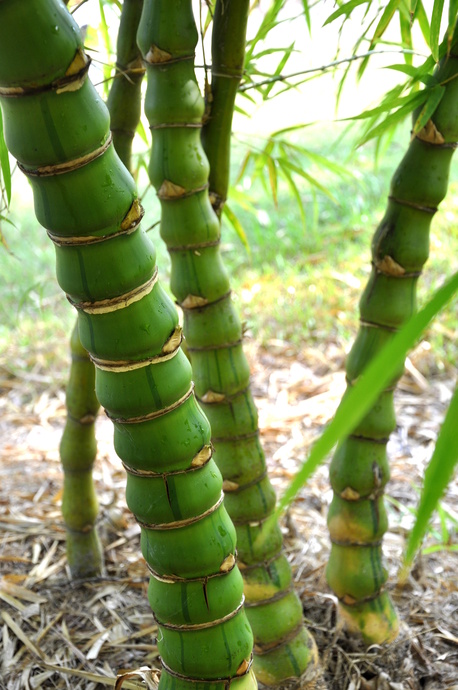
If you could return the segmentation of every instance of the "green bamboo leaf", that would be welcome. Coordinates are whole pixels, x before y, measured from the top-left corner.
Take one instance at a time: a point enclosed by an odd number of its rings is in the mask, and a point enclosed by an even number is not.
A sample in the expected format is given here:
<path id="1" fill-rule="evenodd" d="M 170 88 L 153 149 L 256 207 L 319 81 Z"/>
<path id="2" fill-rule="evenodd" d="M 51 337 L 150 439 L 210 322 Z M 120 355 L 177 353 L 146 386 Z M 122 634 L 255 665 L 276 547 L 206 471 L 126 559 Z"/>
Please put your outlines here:
<path id="1" fill-rule="evenodd" d="M 430 90 L 428 98 L 418 116 L 413 128 L 413 134 L 416 134 L 421 131 L 430 119 L 441 101 L 445 93 L 445 87 L 439 84 Z"/>
<path id="2" fill-rule="evenodd" d="M 422 104 L 426 100 L 427 95 L 424 91 L 420 93 L 412 93 L 406 96 L 399 96 L 395 94 L 399 92 L 392 90 L 385 98 L 380 105 L 372 109 L 363 112 L 345 120 L 355 120 L 371 118 L 388 112 L 398 107 L 402 107 L 412 105 L 412 110 Z"/>
<path id="3" fill-rule="evenodd" d="M 293 177 L 285 164 L 284 159 L 279 158 L 278 161 L 282 174 L 286 181 L 289 187 L 291 192 L 295 198 L 299 209 L 303 226 L 305 233 L 307 226 L 307 222 L 305 210 L 301 196 L 298 188 L 294 181 Z"/>
<path id="4" fill-rule="evenodd" d="M 432 514 L 451 479 L 458 460 L 458 437 L 457 430 L 458 408 L 458 388 L 456 388 L 436 442 L 435 450 L 425 472 L 424 478 L 423 489 L 417 511 L 417 518 L 409 537 L 399 578 L 401 582 L 406 579 L 410 570 L 412 563 L 426 532 L 427 526 Z"/>
<path id="5" fill-rule="evenodd" d="M 239 169 L 236 180 L 235 181 L 235 185 L 237 185 L 241 180 L 245 172 L 252 155 L 252 151 L 248 150 L 244 157 Z"/>
<path id="6" fill-rule="evenodd" d="M 399 10 L 399 17 L 401 37 L 402 41 L 403 47 L 411 51 L 413 47 L 411 29 L 411 23 L 410 16 L 405 4 L 401 4 Z M 413 56 L 411 53 L 405 52 L 404 57 L 406 64 L 412 65 L 413 60 Z"/>
<path id="7" fill-rule="evenodd" d="M 418 22 L 424 39 L 427 45 L 430 47 L 430 27 L 427 15 L 423 5 L 422 0 L 418 0 L 413 14 L 412 15 L 412 21 L 416 19 Z"/>
<path id="8" fill-rule="evenodd" d="M 270 186 L 275 207 L 278 207 L 278 200 L 277 195 L 278 183 L 277 172 L 275 162 L 272 157 L 268 157 L 267 162 L 269 177 Z"/>
<path id="9" fill-rule="evenodd" d="M 310 34 L 311 32 L 311 21 L 310 10 L 308 0 L 302 0 L 302 2 L 304 10 L 304 14 L 309 32 Z"/>
<path id="10" fill-rule="evenodd" d="M 369 50 L 372 50 L 377 41 L 382 37 L 389 25 L 396 11 L 399 7 L 401 0 L 390 0 L 385 8 L 374 32 L 374 34 L 370 44 Z"/>
<path id="11" fill-rule="evenodd" d="M 439 35 L 444 3 L 444 0 L 434 0 L 434 4 L 432 12 L 430 30 L 430 47 L 433 57 L 436 62 L 439 60 Z"/>
<path id="12" fill-rule="evenodd" d="M 274 523 L 293 500 L 306 481 L 324 460 L 336 444 L 343 441 L 352 431 L 376 401 L 381 392 L 387 387 L 402 364 L 406 355 L 439 311 L 444 308 L 458 290 L 458 271 L 449 281 L 439 288 L 425 306 L 411 318 L 369 364 L 353 386 L 348 389 L 341 402 L 332 421 L 313 446 L 309 455 L 279 501 L 276 511 L 268 520 L 269 526 Z M 456 426 L 457 411 L 455 411 L 455 432 Z"/>
<path id="13" fill-rule="evenodd" d="M 373 138 L 378 137 L 385 133 L 389 129 L 397 125 L 420 104 L 423 103 L 428 94 L 425 90 L 415 95 L 420 97 L 417 103 L 413 98 L 411 101 L 388 116 L 378 125 L 370 129 L 362 137 L 358 144 L 360 146 Z"/>
<path id="14" fill-rule="evenodd" d="M 291 171 L 295 173 L 307 181 L 313 187 L 315 187 L 328 197 L 332 201 L 337 204 L 339 203 L 336 198 L 329 189 L 319 182 L 311 175 L 307 173 L 301 168 L 290 161 L 291 160 L 284 159 L 283 164 Z"/>
<path id="15" fill-rule="evenodd" d="M 149 145 L 148 138 L 143 124 L 141 120 L 140 119 L 137 126 L 136 131 L 139 135 L 145 144 Z"/>
<path id="16" fill-rule="evenodd" d="M 330 15 L 326 20 L 322 26 L 325 26 L 333 21 L 339 17 L 344 15 L 347 17 L 350 15 L 353 9 L 365 3 L 370 4 L 370 0 L 351 0 L 344 4 L 337 10 Z"/>
<path id="17" fill-rule="evenodd" d="M 0 162 L 1 176 L 4 182 L 8 205 L 10 204 L 11 200 L 11 172 L 8 152 L 4 138 L 3 127 L 3 123 L 2 112 L 0 108 Z"/>
<path id="18" fill-rule="evenodd" d="M 458 17 L 458 0 L 449 0 L 449 11 L 447 33 L 447 41 L 448 45 L 447 54 L 450 54 L 450 50 L 451 44 L 457 23 Z"/>
<path id="19" fill-rule="evenodd" d="M 291 55 L 294 48 L 294 41 L 285 51 L 282 57 L 279 62 L 275 71 L 270 77 L 279 77 L 282 71 L 289 59 Z M 265 87 L 263 94 L 263 100 L 267 100 L 270 93 L 275 85 L 275 80 L 269 84 Z"/>
<path id="20" fill-rule="evenodd" d="M 223 213 L 234 229 L 237 235 L 241 241 L 246 250 L 249 255 L 251 255 L 251 251 L 247 237 L 245 232 L 239 220 L 233 211 L 229 207 L 227 203 L 223 206 Z"/>

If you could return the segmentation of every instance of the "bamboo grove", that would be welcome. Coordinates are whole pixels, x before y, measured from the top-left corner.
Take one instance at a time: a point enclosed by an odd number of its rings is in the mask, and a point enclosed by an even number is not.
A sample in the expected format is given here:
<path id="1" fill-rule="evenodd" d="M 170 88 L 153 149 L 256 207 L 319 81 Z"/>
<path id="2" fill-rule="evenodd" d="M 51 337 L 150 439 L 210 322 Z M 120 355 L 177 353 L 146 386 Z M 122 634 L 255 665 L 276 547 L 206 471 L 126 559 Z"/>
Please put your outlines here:
<path id="1" fill-rule="evenodd" d="M 251 690 L 258 686 L 313 687 L 320 682 L 316 646 L 304 625 L 301 602 L 293 589 L 291 569 L 282 548 L 282 531 L 269 520 L 275 509 L 275 493 L 268 479 L 242 341 L 242 326 L 231 299 L 230 281 L 220 255 L 221 216 L 228 191 L 231 123 L 236 93 L 243 70 L 248 0 L 216 1 L 213 18 L 212 81 L 203 100 L 194 74 L 194 55 L 198 34 L 189 0 L 124 0 L 118 42 L 117 75 L 105 107 L 88 78 L 89 63 L 76 25 L 60 0 L 0 0 L 0 94 L 7 146 L 32 185 L 36 214 L 55 246 L 58 282 L 79 315 L 71 340 L 72 367 L 67 392 L 67 420 L 61 446 L 64 481 L 63 515 L 68 531 L 68 561 L 74 577 L 88 577 L 102 570 L 101 550 L 95 528 L 97 504 L 91 473 L 96 451 L 94 422 L 100 403 L 114 423 L 114 447 L 127 473 L 126 500 L 141 528 L 141 549 L 151 575 L 148 597 L 159 631 L 157 640 L 162 666 L 160 689 Z M 350 388 L 368 363 L 416 309 L 415 288 L 428 254 L 430 222 L 447 189 L 449 166 L 458 137 L 457 31 L 434 75 L 446 90 L 432 118 L 414 138 L 392 180 L 387 209 L 372 242 L 372 272 L 360 304 L 361 327 L 347 362 L 347 383 Z M 400 371 L 369 413 L 337 451 L 329 469 L 334 496 L 327 519 L 332 547 L 326 575 L 346 624 L 370 645 L 395 639 L 400 624 L 386 588 L 387 574 L 382 561 L 382 538 L 388 526 L 383 494 L 390 475 L 385 445 L 395 425 L 393 394 Z M 141 80 L 146 69 L 148 84 L 145 105 L 153 140 L 149 173 L 161 204 L 161 234 L 172 259 L 171 289 L 183 312 L 188 359 L 182 349 L 182 333 L 175 308 L 160 285 L 153 246 L 141 226 L 143 211 L 129 173 L 131 145 L 140 114 Z"/>

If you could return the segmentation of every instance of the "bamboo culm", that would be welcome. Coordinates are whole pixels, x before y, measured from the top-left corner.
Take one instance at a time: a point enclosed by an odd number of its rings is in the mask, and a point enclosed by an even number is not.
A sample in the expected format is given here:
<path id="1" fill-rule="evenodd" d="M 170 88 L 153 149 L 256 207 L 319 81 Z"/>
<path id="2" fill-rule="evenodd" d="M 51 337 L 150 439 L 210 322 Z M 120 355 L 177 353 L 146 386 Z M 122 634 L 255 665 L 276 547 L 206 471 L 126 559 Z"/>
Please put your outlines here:
<path id="1" fill-rule="evenodd" d="M 230 285 L 220 254 L 220 222 L 212 207 L 209 195 L 209 165 L 201 143 L 201 129 L 204 106 L 194 74 L 194 53 L 197 37 L 190 0 L 157 1 L 145 3 L 138 39 L 146 64 L 148 81 L 145 109 L 153 135 L 153 146 L 149 172 L 162 206 L 161 233 L 170 253 L 172 264 L 171 285 L 173 293 L 184 312 L 184 331 L 193 370 L 197 397 L 211 423 L 215 459 L 224 479 L 225 505 L 236 527 L 239 561 L 243 576 L 247 615 L 254 633 L 255 671 L 258 681 L 265 685 L 304 684 L 317 675 L 317 652 L 314 642 L 304 627 L 301 602 L 292 588 L 292 572 L 282 548 L 282 535 L 278 524 L 270 537 L 260 545 L 264 522 L 275 508 L 275 493 L 267 476 L 265 458 L 260 444 L 256 410 L 249 386 L 249 367 L 243 351 L 241 322 L 231 300 Z M 220 211 L 227 192 L 230 126 L 237 82 L 235 77 L 241 74 L 240 60 L 225 60 L 221 46 L 225 41 L 217 34 L 220 62 L 214 63 L 220 80 L 229 85 L 228 90 L 213 95 L 206 140 L 214 166 L 221 174 L 210 176 L 210 187 L 217 180 L 212 200 Z M 224 22 L 227 43 L 237 35 L 239 42 L 246 28 L 247 3 L 232 2 L 225 5 Z M 217 3 L 214 16 L 216 31 L 221 18 L 221 3 Z M 224 76 L 226 62 L 232 63 L 231 79 Z"/>
<path id="2" fill-rule="evenodd" d="M 103 572 L 103 554 L 96 527 L 98 507 L 92 471 L 97 452 L 97 445 L 95 433 L 95 421 L 99 406 L 95 393 L 95 368 L 80 342 L 77 325 L 74 326 L 70 342 L 71 366 L 66 395 L 67 417 L 60 448 L 61 463 L 64 473 L 64 482 L 62 510 L 67 533 L 66 540 L 67 560 L 72 578 L 77 579 L 97 576 Z M 136 36 L 143 0 L 124 0 L 117 42 L 117 75 L 112 84 L 107 105 L 110 112 L 110 125 L 115 149 L 124 164 L 130 171 L 132 140 L 141 115 L 141 82 L 144 70 L 136 43 Z"/>
<path id="3" fill-rule="evenodd" d="M 64 476 L 62 512 L 66 530 L 66 544 L 67 560 L 72 578 L 76 579 L 99 576 L 103 570 L 103 552 L 98 536 L 96 525 L 98 513 L 98 503 L 92 473 L 93 466 L 97 452 L 97 445 L 95 433 L 95 421 L 100 406 L 95 394 L 95 369 L 86 351 L 81 344 L 78 333 L 77 324 L 75 324 L 70 341 L 71 364 L 69 378 L 66 391 L 66 422 L 60 445 L 60 455 Z"/>
<path id="4" fill-rule="evenodd" d="M 319 672 L 315 647 L 310 635 L 301 623 L 301 604 L 297 595 L 291 590 L 292 576 L 290 566 L 280 547 L 271 566 L 268 562 L 269 554 L 258 548 L 257 562 L 245 548 L 247 524 L 268 516 L 273 508 L 272 500 L 267 501 L 260 511 L 260 498 L 263 493 L 272 496 L 273 491 L 268 479 L 265 458 L 258 434 L 257 413 L 254 413 L 251 431 L 254 436 L 250 438 L 239 438 L 243 433 L 236 421 L 225 439 L 213 439 L 215 459 L 223 474 L 227 508 L 231 517 L 236 520 L 239 560 L 250 564 L 242 570 L 245 588 L 247 616 L 254 634 L 254 668 L 258 681 L 267 686 L 288 685 L 305 687 L 308 680 L 315 682 Z M 206 104 L 201 139 L 210 167 L 209 180 L 209 197 L 216 215 L 221 218 L 229 186 L 232 119 L 236 97 L 244 66 L 247 22 L 249 11 L 249 0 L 217 0 L 214 9 L 212 31 L 211 86 L 206 88 Z M 214 403 L 204 408 L 213 428 L 227 408 L 227 402 Z M 202 378 L 202 370 L 205 365 L 204 356 L 195 363 L 191 355 L 191 361 L 196 382 Z M 230 395 L 230 390 L 225 390 L 220 381 L 211 381 L 211 389 Z M 246 361 L 242 351 L 239 358 L 242 370 L 240 380 L 245 381 Z M 252 411 L 254 405 L 248 388 L 247 393 Z M 235 445 L 238 452 L 228 457 Z M 252 495 L 258 494 L 258 501 L 253 501 Z M 239 321 L 239 333 L 242 338 L 242 329 Z M 253 450 L 255 450 L 255 459 L 253 468 Z M 249 495 L 249 504 L 245 505 Z"/>
<path id="5" fill-rule="evenodd" d="M 56 0 L 28 0 L 26 13 L 24 0 L 0 0 L 0 100 L 4 118 L 6 143 L 32 184 L 36 215 L 55 245 L 58 282 L 78 311 L 80 341 L 96 365 L 96 395 L 113 421 L 115 448 L 127 471 L 127 501 L 141 527 L 141 549 L 152 575 L 149 594 L 158 628 L 158 647 L 163 667 L 159 688 L 225 690 L 229 685 L 237 690 L 250 690 L 257 687 L 251 668 L 252 634 L 243 609 L 242 579 L 235 562 L 235 531 L 222 502 L 222 478 L 212 458 L 209 423 L 196 402 L 189 364 L 180 347 L 181 334 L 176 311 L 157 279 L 154 246 L 141 228 L 142 213 L 132 178 L 116 155 L 110 137 L 108 111 L 87 77 L 88 63 L 77 27 L 64 5 Z"/>
<path id="6" fill-rule="evenodd" d="M 442 60 L 434 75 L 444 85 L 445 93 L 437 109 L 425 127 L 412 141 L 392 180 L 386 213 L 375 233 L 372 244 L 372 271 L 360 303 L 360 329 L 347 361 L 347 382 L 350 387 L 371 359 L 416 310 L 416 285 L 429 251 L 429 232 L 432 218 L 446 193 L 451 160 L 458 138 L 458 47 L 456 31 L 450 55 Z M 383 496 L 389 478 L 389 467 L 386 450 L 387 441 L 396 424 L 393 399 L 395 385 L 402 372 L 381 395 L 376 404 L 347 440 L 338 447 L 331 464 L 330 475 L 334 496 L 328 515 L 328 524 L 332 545 L 327 571 L 328 583 L 339 599 L 341 614 L 349 629 L 359 633 L 367 644 L 377 644 L 395 639 L 399 629 L 398 616 L 386 589 L 387 571 L 383 564 L 381 542 L 388 525 Z"/>

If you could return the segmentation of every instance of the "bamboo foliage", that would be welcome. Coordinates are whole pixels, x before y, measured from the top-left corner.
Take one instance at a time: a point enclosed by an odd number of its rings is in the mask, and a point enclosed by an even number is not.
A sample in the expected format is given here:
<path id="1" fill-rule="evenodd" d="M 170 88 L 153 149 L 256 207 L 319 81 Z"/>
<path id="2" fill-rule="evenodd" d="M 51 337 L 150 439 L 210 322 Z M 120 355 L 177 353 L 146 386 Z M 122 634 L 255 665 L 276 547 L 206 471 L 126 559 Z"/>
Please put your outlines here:
<path id="1" fill-rule="evenodd" d="M 450 163 L 458 138 L 457 114 L 458 110 L 458 37 L 456 31 L 448 55 L 444 55 L 434 76 L 445 91 L 439 105 L 424 127 L 413 137 L 407 152 L 392 179 L 387 210 L 374 236 L 372 244 L 372 272 L 360 303 L 361 322 L 359 332 L 347 361 L 347 381 L 350 388 L 367 364 L 416 309 L 416 284 L 428 255 L 430 224 L 439 204 L 446 194 Z M 385 445 L 396 424 L 392 395 L 401 371 L 380 396 L 372 409 L 358 425 L 351 435 L 338 449 L 331 464 L 330 473 L 334 496 L 328 515 L 328 523 L 332 546 L 327 572 L 328 583 L 339 598 L 341 614 L 350 628 L 359 631 L 367 643 L 380 643 L 395 638 L 398 632 L 397 615 L 386 590 L 387 572 L 383 564 L 381 542 L 387 527 L 387 519 L 383 499 L 384 488 L 389 478 L 389 468 Z M 414 124 L 418 118 L 418 111 L 414 116 Z"/>
<path id="2" fill-rule="evenodd" d="M 255 544 L 267 518 L 275 509 L 275 493 L 268 479 L 264 454 L 260 444 L 256 410 L 249 387 L 249 367 L 243 351 L 241 322 L 231 301 L 230 284 L 219 254 L 220 222 L 212 207 L 220 214 L 227 194 L 231 122 L 235 96 L 242 69 L 248 4 L 245 0 L 224 4 L 216 2 L 213 32 L 213 72 L 209 114 L 204 139 L 211 161 L 210 170 L 200 139 L 204 105 L 195 79 L 193 59 L 197 36 L 190 0 L 157 1 L 145 3 L 138 38 L 147 67 L 148 85 L 145 108 L 153 134 L 153 147 L 149 172 L 162 206 L 161 235 L 167 244 L 172 260 L 171 288 L 184 313 L 184 329 L 199 401 L 211 423 L 215 459 L 224 479 L 225 505 L 236 527 L 238 551 L 244 581 L 247 615 L 254 633 L 255 674 L 263 685 L 305 684 L 317 676 L 317 654 L 314 642 L 304 627 L 301 602 L 292 589 L 292 572 L 282 549 L 282 536 L 278 524 L 268 540 L 258 549 Z"/>
<path id="3" fill-rule="evenodd" d="M 235 562 L 235 532 L 222 502 L 222 478 L 212 458 L 209 424 L 196 402 L 187 359 L 180 349 L 181 335 L 176 312 L 157 279 L 154 248 L 140 226 L 142 212 L 131 177 L 120 161 L 112 145 L 107 111 L 87 77 L 88 63 L 77 27 L 63 4 L 55 0 L 28 0 L 24 13 L 25 0 L 0 0 L 0 94 L 7 146 L 32 184 L 36 215 L 55 245 L 58 281 L 77 310 L 80 339 L 96 366 L 96 395 L 114 422 L 116 450 L 128 472 L 127 500 L 142 528 L 141 547 L 152 576 L 149 595 L 158 625 L 158 646 L 163 667 L 159 688 L 222 690 L 229 685 L 240 690 L 257 688 L 249 665 L 253 638 L 243 609 L 242 580 Z"/>

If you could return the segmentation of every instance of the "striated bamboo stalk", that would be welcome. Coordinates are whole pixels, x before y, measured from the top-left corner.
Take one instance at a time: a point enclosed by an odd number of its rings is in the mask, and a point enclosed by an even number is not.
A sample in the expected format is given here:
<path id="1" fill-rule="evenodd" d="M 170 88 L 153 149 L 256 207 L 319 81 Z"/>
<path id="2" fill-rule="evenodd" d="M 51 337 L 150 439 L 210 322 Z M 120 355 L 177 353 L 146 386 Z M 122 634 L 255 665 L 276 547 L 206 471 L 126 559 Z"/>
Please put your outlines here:
<path id="1" fill-rule="evenodd" d="M 97 452 L 97 445 L 95 433 L 95 421 L 100 406 L 95 394 L 95 369 L 86 351 L 80 343 L 76 322 L 70 340 L 71 362 L 70 373 L 66 391 L 66 405 L 67 413 L 66 422 L 60 445 L 60 455 L 64 476 L 62 512 L 66 530 L 66 541 L 67 561 L 73 579 L 99 576 L 103 569 L 103 551 L 97 534 L 96 523 L 98 512 L 98 503 L 92 475 L 92 471 Z"/>
<path id="2" fill-rule="evenodd" d="M 98 505 L 92 477 L 92 471 L 97 451 L 95 431 L 95 421 L 99 406 L 95 393 L 95 368 L 80 341 L 76 324 L 70 340 L 71 366 L 66 396 L 67 412 L 66 424 L 60 446 L 61 461 L 64 474 L 64 483 L 62 509 L 66 530 L 67 561 L 73 578 L 93 577 L 101 574 L 103 567 L 103 555 L 95 525 L 98 513 Z M 141 114 L 141 86 L 144 70 L 136 43 L 136 36 L 143 0 L 124 0 L 117 43 L 117 77 L 113 82 L 107 103 L 110 114 L 113 144 L 124 165 L 130 170 L 132 142 Z"/>
<path id="3" fill-rule="evenodd" d="M 153 134 L 153 149 L 149 172 L 162 206 L 161 235 L 167 244 L 172 260 L 172 290 L 184 313 L 184 329 L 199 401 L 211 423 L 215 459 L 223 475 L 226 507 L 236 527 L 239 558 L 243 576 L 247 615 L 254 633 L 255 671 L 258 680 L 265 685 L 306 685 L 309 680 L 314 681 L 317 674 L 317 652 L 314 642 L 304 627 L 301 602 L 293 590 L 291 569 L 282 550 L 282 536 L 278 524 L 269 539 L 260 546 L 256 540 L 263 532 L 263 524 L 275 508 L 275 494 L 267 476 L 265 458 L 260 444 L 256 410 L 249 387 L 249 367 L 242 348 L 242 330 L 240 320 L 231 300 L 230 285 L 219 251 L 220 223 L 211 206 L 208 190 L 209 166 L 200 139 L 204 105 L 195 78 L 193 60 L 197 35 L 190 0 L 146 2 L 139 31 L 139 44 L 147 64 L 148 85 L 145 108 Z M 209 177 L 213 205 L 219 213 L 227 195 L 231 122 L 235 96 L 243 65 L 248 2 L 232 1 L 228 3 L 217 2 L 214 16 L 212 92 L 210 96 L 211 108 L 204 139 L 214 167 Z"/>
<path id="4" fill-rule="evenodd" d="M 392 180 L 386 213 L 375 233 L 372 244 L 372 272 L 360 303 L 360 329 L 347 361 L 347 381 L 349 387 L 357 379 L 366 365 L 416 309 L 416 284 L 429 253 L 429 232 L 432 219 L 446 193 L 451 160 L 458 138 L 458 42 L 456 31 L 450 55 L 442 59 L 435 73 L 437 80 L 444 85 L 445 93 L 438 107 L 424 129 L 414 137 Z M 359 632 L 367 644 L 389 641 L 398 636 L 398 617 L 385 586 L 388 575 L 382 561 L 382 539 L 387 527 L 387 517 L 383 499 L 384 489 L 389 479 L 389 466 L 386 451 L 387 441 L 396 424 L 393 402 L 393 391 L 402 371 L 381 395 L 376 404 L 351 435 L 337 450 L 331 463 L 330 474 L 334 495 L 328 515 L 328 523 L 332 546 L 327 571 L 328 584 L 339 598 L 341 615 L 350 629 Z"/>
<path id="5" fill-rule="evenodd" d="M 190 377 L 190 365 L 180 348 L 181 334 L 175 309 L 157 279 L 154 246 L 141 228 L 142 212 L 132 179 L 113 149 L 107 111 L 87 77 L 88 63 L 77 28 L 62 2 L 55 0 L 0 0 L 0 95 L 7 145 L 30 181 L 34 195 L 36 215 L 55 245 L 58 282 L 78 312 L 79 335 L 96 366 L 96 394 L 114 423 L 115 448 L 128 472 L 127 501 L 142 529 L 141 549 L 152 575 L 149 594 L 158 628 L 158 646 L 163 668 L 160 689 L 189 690 L 193 688 L 251 690 L 257 688 L 251 667 L 252 634 L 243 609 L 242 579 L 235 563 L 235 531 L 222 502 L 222 479 L 212 457 L 209 424 L 196 401 Z"/>

